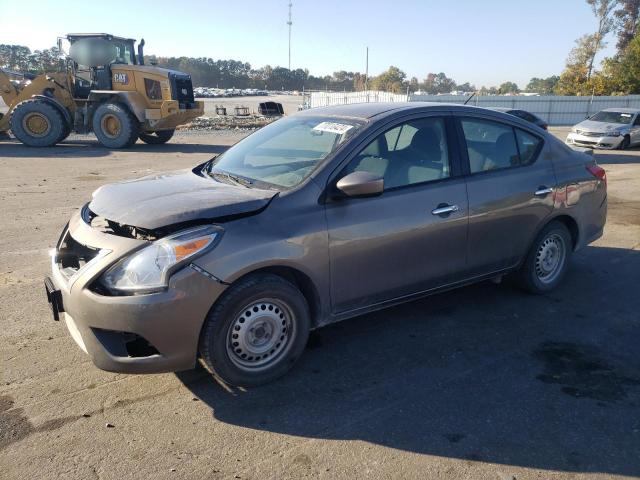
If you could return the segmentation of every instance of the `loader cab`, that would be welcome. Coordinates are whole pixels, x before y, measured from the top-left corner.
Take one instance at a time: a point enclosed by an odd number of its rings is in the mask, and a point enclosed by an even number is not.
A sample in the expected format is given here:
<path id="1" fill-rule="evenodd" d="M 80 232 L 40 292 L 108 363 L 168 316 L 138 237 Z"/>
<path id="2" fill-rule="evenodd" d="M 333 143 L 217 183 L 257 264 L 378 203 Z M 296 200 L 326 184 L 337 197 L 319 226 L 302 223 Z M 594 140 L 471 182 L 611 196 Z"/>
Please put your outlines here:
<path id="1" fill-rule="evenodd" d="M 79 98 L 87 98 L 92 90 L 112 90 L 111 65 L 138 65 L 142 60 L 142 55 L 138 58 L 135 52 L 135 40 L 101 33 L 102 34 L 68 34 L 66 38 L 70 44 L 70 52 L 74 81 L 74 97 Z"/>

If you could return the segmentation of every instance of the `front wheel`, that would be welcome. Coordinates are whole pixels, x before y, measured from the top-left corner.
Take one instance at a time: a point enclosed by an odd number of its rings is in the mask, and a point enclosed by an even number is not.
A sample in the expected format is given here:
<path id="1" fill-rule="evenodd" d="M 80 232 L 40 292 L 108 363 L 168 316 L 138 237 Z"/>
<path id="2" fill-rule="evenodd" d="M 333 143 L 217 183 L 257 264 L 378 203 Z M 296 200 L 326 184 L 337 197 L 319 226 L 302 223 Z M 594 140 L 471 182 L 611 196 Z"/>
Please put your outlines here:
<path id="1" fill-rule="evenodd" d="M 200 354 L 209 370 L 216 376 L 228 384 L 245 387 L 257 386 L 272 381 L 286 373 L 293 365 L 304 350 L 310 330 L 310 317 L 307 303 L 303 295 L 293 284 L 276 275 L 254 275 L 229 288 L 208 315 L 201 334 Z"/>
<path id="2" fill-rule="evenodd" d="M 124 148 L 129 147 L 135 143 L 138 137 L 139 129 L 139 125 L 137 120 L 129 111 L 127 107 L 121 104 L 113 103 L 106 103 L 97 107 L 93 115 L 92 126 L 95 134 L 101 144 L 109 148 Z"/>
<path id="3" fill-rule="evenodd" d="M 627 134 L 623 139 L 619 147 L 620 150 L 625 150 L 629 148 L 630 146 L 630 138 Z"/>
<path id="4" fill-rule="evenodd" d="M 552 290 L 560 283 L 568 268 L 572 252 L 572 238 L 566 226 L 560 222 L 554 221 L 546 226 L 536 238 L 518 275 L 520 285 L 526 290 L 532 293 L 541 294 Z"/>
<path id="5" fill-rule="evenodd" d="M 145 143 L 154 145 L 155 144 L 163 144 L 169 141 L 172 137 L 174 135 L 175 129 L 170 130 L 163 130 L 150 133 L 142 132 L 140 133 L 139 138 Z"/>

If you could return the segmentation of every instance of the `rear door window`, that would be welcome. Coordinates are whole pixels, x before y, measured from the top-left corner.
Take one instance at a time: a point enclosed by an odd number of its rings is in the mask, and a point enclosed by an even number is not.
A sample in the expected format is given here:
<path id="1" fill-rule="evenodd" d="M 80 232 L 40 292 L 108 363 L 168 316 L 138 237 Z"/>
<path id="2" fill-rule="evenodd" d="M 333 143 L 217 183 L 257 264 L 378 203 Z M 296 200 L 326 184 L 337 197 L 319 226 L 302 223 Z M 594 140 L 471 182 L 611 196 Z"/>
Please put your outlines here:
<path id="1" fill-rule="evenodd" d="M 515 129 L 520 158 L 520 165 L 526 165 L 534 162 L 540 145 L 541 145 L 541 139 L 520 129 Z"/>
<path id="2" fill-rule="evenodd" d="M 482 119 L 462 118 L 461 124 L 466 144 L 471 174 L 520 166 L 532 163 L 535 159 L 541 143 L 541 139 L 524 131 L 502 123 Z"/>

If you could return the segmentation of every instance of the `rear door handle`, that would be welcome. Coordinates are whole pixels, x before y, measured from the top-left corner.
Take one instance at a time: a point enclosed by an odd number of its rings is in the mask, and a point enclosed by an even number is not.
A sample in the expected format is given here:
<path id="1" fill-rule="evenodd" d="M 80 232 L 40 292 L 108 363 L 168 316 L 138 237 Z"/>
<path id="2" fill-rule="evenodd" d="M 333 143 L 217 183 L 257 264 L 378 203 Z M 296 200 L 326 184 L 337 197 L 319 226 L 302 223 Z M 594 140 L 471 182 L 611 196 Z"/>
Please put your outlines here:
<path id="1" fill-rule="evenodd" d="M 544 186 L 540 186 L 534 193 L 535 196 L 545 196 L 551 193 L 553 193 L 553 188 L 546 187 Z"/>
<path id="2" fill-rule="evenodd" d="M 451 205 L 441 204 L 431 212 L 434 215 L 446 215 L 451 213 L 456 212 L 460 209 L 457 205 Z"/>

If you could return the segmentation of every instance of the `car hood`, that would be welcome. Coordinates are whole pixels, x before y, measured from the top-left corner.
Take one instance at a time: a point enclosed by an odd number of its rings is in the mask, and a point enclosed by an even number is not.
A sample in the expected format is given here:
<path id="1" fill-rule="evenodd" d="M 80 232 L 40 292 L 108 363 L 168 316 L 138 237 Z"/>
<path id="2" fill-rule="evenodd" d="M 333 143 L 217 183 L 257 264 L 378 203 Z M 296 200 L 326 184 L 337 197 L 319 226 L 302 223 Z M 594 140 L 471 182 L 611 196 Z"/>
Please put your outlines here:
<path id="1" fill-rule="evenodd" d="M 617 123 L 613 123 L 599 122 L 590 120 L 586 120 L 574 126 L 574 130 L 583 130 L 589 132 L 600 132 L 619 131 L 623 130 L 629 126 L 627 125 Z"/>
<path id="2" fill-rule="evenodd" d="M 211 220 L 232 215 L 248 214 L 264 208 L 278 192 L 274 191 L 226 184 L 197 174 L 189 169 L 146 176 L 142 178 L 105 185 L 96 190 L 89 205 L 90 210 L 97 215 L 121 224 L 152 230 L 170 225 L 202 219 Z"/>

